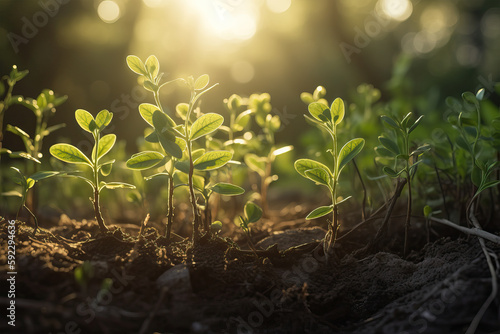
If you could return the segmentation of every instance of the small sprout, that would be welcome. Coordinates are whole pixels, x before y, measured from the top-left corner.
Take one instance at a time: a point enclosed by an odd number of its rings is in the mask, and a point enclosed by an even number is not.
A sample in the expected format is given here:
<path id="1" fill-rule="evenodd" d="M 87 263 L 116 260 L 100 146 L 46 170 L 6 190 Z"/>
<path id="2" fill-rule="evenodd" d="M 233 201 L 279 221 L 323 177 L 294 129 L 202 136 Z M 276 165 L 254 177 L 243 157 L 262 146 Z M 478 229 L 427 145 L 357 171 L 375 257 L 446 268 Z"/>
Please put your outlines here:
<path id="1" fill-rule="evenodd" d="M 336 98 L 330 107 L 325 103 L 321 102 L 313 102 L 309 104 L 308 109 L 312 117 L 306 116 L 307 119 L 321 129 L 326 131 L 332 137 L 332 149 L 328 150 L 333 158 L 333 169 L 319 162 L 309 159 L 300 159 L 295 162 L 294 166 L 297 172 L 304 177 L 309 179 L 319 185 L 325 186 L 329 189 L 331 196 L 332 204 L 328 206 L 322 206 L 314 209 L 305 219 L 315 219 L 333 213 L 332 221 L 328 225 L 328 232 L 324 239 L 323 246 L 326 257 L 333 250 L 339 226 L 337 208 L 339 204 L 346 200 L 338 201 L 337 193 L 340 175 L 345 166 L 354 159 L 354 157 L 360 153 L 365 144 L 365 140 L 361 138 L 356 138 L 349 141 L 338 151 L 337 126 L 344 119 L 345 111 L 344 103 L 342 99 Z"/>
<path id="2" fill-rule="evenodd" d="M 215 221 L 210 225 L 210 229 L 211 233 L 215 235 L 219 234 L 222 229 L 222 223 L 219 221 Z"/>
<path id="3" fill-rule="evenodd" d="M 240 226 L 247 236 L 248 241 L 251 248 L 255 251 L 256 249 L 251 239 L 250 224 L 254 223 L 258 221 L 262 218 L 263 212 L 259 206 L 252 202 L 246 202 L 244 209 L 244 216 L 239 215 L 240 222 Z"/>
<path id="4" fill-rule="evenodd" d="M 134 189 L 136 187 L 126 183 L 116 182 L 108 182 L 100 181 L 100 174 L 105 177 L 110 173 L 112 164 L 116 161 L 112 160 L 103 162 L 102 160 L 107 153 L 111 150 L 116 141 L 116 135 L 110 134 L 101 137 L 101 133 L 111 122 L 113 114 L 107 110 L 100 111 L 95 118 L 88 112 L 82 109 L 78 109 L 75 113 L 75 117 L 77 122 L 82 129 L 92 134 L 95 142 L 90 159 L 75 146 L 68 144 L 55 144 L 50 149 L 50 153 L 56 158 L 64 162 L 76 164 L 82 164 L 91 168 L 92 173 L 92 177 L 88 178 L 84 176 L 76 175 L 70 175 L 84 180 L 93 188 L 94 196 L 93 201 L 95 217 L 99 225 L 101 232 L 106 232 L 108 229 L 105 224 L 100 211 L 100 192 L 105 188 L 111 189 L 124 188 Z"/>

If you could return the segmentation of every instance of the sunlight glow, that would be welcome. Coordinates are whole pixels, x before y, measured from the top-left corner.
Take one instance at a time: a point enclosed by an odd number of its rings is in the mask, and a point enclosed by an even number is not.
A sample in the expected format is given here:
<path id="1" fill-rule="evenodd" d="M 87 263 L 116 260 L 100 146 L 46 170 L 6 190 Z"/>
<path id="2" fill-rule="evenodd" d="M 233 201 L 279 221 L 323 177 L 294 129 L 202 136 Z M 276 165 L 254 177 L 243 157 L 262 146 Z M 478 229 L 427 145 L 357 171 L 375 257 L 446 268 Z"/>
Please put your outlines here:
<path id="1" fill-rule="evenodd" d="M 235 0 L 223 2 L 219 1 L 195 0 L 191 0 L 185 4 L 189 6 L 191 10 L 196 13 L 199 18 L 199 22 L 207 29 L 206 33 L 214 35 L 225 40 L 246 40 L 252 38 L 255 34 L 257 30 L 258 16 L 258 8 L 254 2 L 248 1 Z"/>
<path id="2" fill-rule="evenodd" d="M 120 16 L 120 9 L 118 5 L 115 1 L 105 0 L 107 1 L 102 1 L 99 5 L 97 9 L 97 12 L 101 20 L 105 22 L 106 23 L 113 23 L 117 21 Z"/>
<path id="3" fill-rule="evenodd" d="M 275 13 L 282 13 L 286 11 L 290 8 L 291 4 L 291 0 L 266 0 L 266 4 L 269 10 Z"/>
<path id="4" fill-rule="evenodd" d="M 143 0 L 144 4 L 148 7 L 153 8 L 160 7 L 166 4 L 164 0 Z"/>
<path id="5" fill-rule="evenodd" d="M 247 83 L 251 81 L 253 79 L 255 72 L 253 65 L 246 61 L 238 61 L 233 64 L 232 65 L 230 70 L 231 72 L 231 76 L 233 80 L 239 83 Z"/>
<path id="6" fill-rule="evenodd" d="M 413 9 L 412 3 L 408 0 L 380 0 L 377 4 L 383 15 L 384 15 L 396 21 L 400 21 L 400 22 L 404 21 L 410 17 L 412 13 Z"/>

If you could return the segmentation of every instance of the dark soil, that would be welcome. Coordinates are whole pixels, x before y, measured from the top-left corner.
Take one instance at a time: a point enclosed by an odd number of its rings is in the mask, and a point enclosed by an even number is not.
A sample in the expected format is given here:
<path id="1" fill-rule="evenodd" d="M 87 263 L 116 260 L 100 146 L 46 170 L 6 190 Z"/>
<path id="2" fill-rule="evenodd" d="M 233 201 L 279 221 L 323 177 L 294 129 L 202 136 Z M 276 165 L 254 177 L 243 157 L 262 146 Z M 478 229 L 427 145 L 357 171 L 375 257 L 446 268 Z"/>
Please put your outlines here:
<path id="1" fill-rule="evenodd" d="M 441 235 L 452 235 L 454 238 L 435 238 L 426 245 L 424 224 L 414 224 L 412 231 L 412 253 L 405 259 L 401 258 L 403 232 L 398 221 L 391 222 L 394 230 L 378 252 L 369 253 L 355 252 L 372 240 L 378 224 L 366 225 L 338 241 L 335 255 L 327 262 L 322 254 L 319 241 L 325 233 L 320 227 L 293 229 L 281 223 L 284 231 L 267 232 L 268 220 L 254 231 L 260 251 L 246 250 L 244 239 L 240 238 L 239 245 L 227 238 L 204 236 L 194 249 L 188 239 L 170 244 L 153 228 L 146 228 L 141 238 L 137 237 L 137 229 L 113 226 L 107 234 L 100 234 L 95 222 L 76 222 L 66 217 L 49 230 L 42 229 L 36 236 L 32 236 L 33 227 L 17 221 L 16 254 L 16 328 L 9 326 L 2 320 L 0 333 L 285 333 L 464 333 L 491 291 L 491 278 L 486 261 L 477 238 L 437 231 Z M 485 314 L 476 333 L 500 333 L 499 296 Z M 6 284 L 7 224 L 3 222 L 0 231 L 1 285 Z M 0 298 L 2 310 L 8 306 L 6 285 Z M 493 254 L 500 255 L 500 246 L 486 243 Z"/>

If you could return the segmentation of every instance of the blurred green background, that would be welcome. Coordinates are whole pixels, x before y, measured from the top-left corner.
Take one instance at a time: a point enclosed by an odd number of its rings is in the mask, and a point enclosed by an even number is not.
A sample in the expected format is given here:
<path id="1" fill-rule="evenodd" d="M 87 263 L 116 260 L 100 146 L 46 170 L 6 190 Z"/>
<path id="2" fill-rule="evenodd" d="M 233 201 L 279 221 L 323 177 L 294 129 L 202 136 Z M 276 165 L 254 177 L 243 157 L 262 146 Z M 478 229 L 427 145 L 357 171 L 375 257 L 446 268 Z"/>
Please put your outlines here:
<path id="1" fill-rule="evenodd" d="M 408 103 L 405 108 L 420 114 L 434 114 L 429 119 L 442 119 L 440 113 L 445 113 L 444 100 L 448 95 L 459 96 L 464 90 L 475 91 L 482 86 L 489 92 L 500 71 L 498 64 L 500 53 L 500 8 L 495 0 L 444 0 L 440 1 L 378 0 L 119 0 L 109 1 L 93 0 L 0 0 L 0 74 L 8 74 L 13 64 L 30 71 L 29 75 L 16 85 L 14 93 L 35 98 L 43 88 L 50 88 L 60 95 L 68 95 L 68 101 L 58 108 L 54 123 L 64 122 L 68 125 L 45 140 L 43 154 L 47 160 L 49 146 L 63 138 L 83 149 L 89 149 L 88 140 L 74 122 L 74 111 L 81 107 L 95 114 L 103 108 L 115 113 L 112 130 L 123 141 L 123 160 L 137 151 L 136 139 L 142 135 L 146 126 L 137 111 L 138 104 L 152 101 L 152 95 L 144 91 L 124 61 L 127 55 L 134 54 L 145 60 L 151 53 L 157 56 L 166 80 L 206 73 L 220 85 L 203 99 L 203 111 L 224 113 L 223 100 L 234 93 L 247 96 L 255 92 L 269 92 L 272 97 L 273 112 L 282 118 L 282 128 L 276 135 L 278 144 L 293 144 L 296 148 L 292 154 L 277 163 L 277 169 L 291 172 L 292 159 L 307 156 L 318 132 L 304 122 L 302 115 L 308 110 L 300 98 L 300 92 L 311 92 L 319 85 L 326 87 L 329 102 L 340 95 L 348 104 L 356 102 L 356 87 L 363 83 L 368 83 L 381 90 L 381 102 L 397 98 Z M 29 132 L 34 130 L 31 111 L 15 105 L 6 114 L 5 123 L 19 126 Z M 188 97 L 186 90 L 173 85 L 162 89 L 164 106 L 171 108 Z M 21 149 L 23 144 L 13 134 L 5 133 L 4 148 Z M 288 180 L 299 179 L 298 175 L 285 176 L 281 184 L 286 188 Z"/>

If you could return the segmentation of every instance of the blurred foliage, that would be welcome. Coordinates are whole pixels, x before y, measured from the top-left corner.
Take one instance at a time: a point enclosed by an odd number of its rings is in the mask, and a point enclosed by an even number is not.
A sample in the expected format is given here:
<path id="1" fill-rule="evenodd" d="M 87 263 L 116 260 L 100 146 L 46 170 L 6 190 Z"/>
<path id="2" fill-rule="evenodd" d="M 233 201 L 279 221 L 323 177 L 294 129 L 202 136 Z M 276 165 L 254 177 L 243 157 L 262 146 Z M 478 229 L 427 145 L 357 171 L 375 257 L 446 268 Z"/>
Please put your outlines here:
<path id="1" fill-rule="evenodd" d="M 127 156 L 139 149 L 137 139 L 143 136 L 138 104 L 153 102 L 127 68 L 125 59 L 128 54 L 136 54 L 143 58 L 150 54 L 157 54 L 167 79 L 207 73 L 220 85 L 203 102 L 203 110 L 223 114 L 227 125 L 229 113 L 223 99 L 235 94 L 245 97 L 266 92 L 272 96 L 272 110 L 265 113 L 279 116 L 282 125 L 275 133 L 276 146 L 294 145 L 294 151 L 276 160 L 273 173 L 281 174 L 275 188 L 314 189 L 295 175 L 290 163 L 299 155 L 321 160 L 316 154 L 324 151 L 325 140 L 311 127 L 306 125 L 302 116 L 308 108 L 299 100 L 302 92 L 312 92 L 319 84 L 327 88 L 327 101 L 342 96 L 346 102 L 346 123 L 339 135 L 342 141 L 359 136 L 367 139 L 365 150 L 371 153 L 382 128 L 375 116 L 385 114 L 401 118 L 409 112 L 425 116 L 422 126 L 415 130 L 415 138 L 430 137 L 446 145 L 447 141 L 442 132 L 449 133 L 451 128 L 446 122 L 449 111 L 444 98 L 483 87 L 493 100 L 484 102 L 485 119 L 495 113 L 498 97 L 494 94 L 493 82 L 498 80 L 500 69 L 495 65 L 500 55 L 500 11 L 496 1 L 432 0 L 409 1 L 403 0 L 319 0 L 314 2 L 303 0 L 136 0 L 93 1 L 75 0 L 57 0 L 27 1 L 5 0 L 0 2 L 0 74 L 8 74 L 13 64 L 30 71 L 30 77 L 16 84 L 16 91 L 25 96 L 37 96 L 42 89 L 52 89 L 69 99 L 58 108 L 57 123 L 73 124 L 75 109 L 99 110 L 108 109 L 116 115 L 111 130 L 122 141 L 111 154 Z M 68 126 L 45 140 L 43 156 L 47 158 L 50 145 L 61 140 L 73 143 L 85 153 L 92 149 L 88 138 L 81 140 L 83 133 Z M 13 104 L 5 117 L 5 122 L 33 134 L 36 125 L 23 121 L 30 117 L 29 110 Z M 165 109 L 173 115 L 175 106 L 188 98 L 174 84 L 162 90 Z M 372 177 L 380 176 L 380 168 L 373 163 L 373 154 L 361 154 L 358 159 L 366 174 Z M 63 183 L 67 186 L 56 186 L 63 199 L 76 194 L 76 203 L 67 203 L 78 208 L 80 186 Z M 22 143 L 11 133 L 5 133 L 4 146 L 14 150 L 22 149 Z M 244 182 L 246 173 L 235 168 L 234 179 Z M 246 131 L 252 134 L 259 133 L 258 119 Z M 118 168 L 111 173 L 121 173 L 131 183 L 132 174 Z M 117 203 L 116 195 L 109 193 L 102 198 Z M 348 169 L 344 180 L 354 180 L 354 174 Z M 41 188 L 41 206 L 48 200 Z M 61 179 L 50 179 L 47 183 L 61 184 Z M 222 142 L 228 139 L 224 134 L 216 134 Z M 146 186 L 159 192 L 162 186 Z M 126 213 L 118 207 L 109 211 Z M 457 151 L 456 159 L 465 153 Z M 161 202 L 158 192 L 154 198 Z M 82 202 L 87 200 L 82 192 Z"/>

